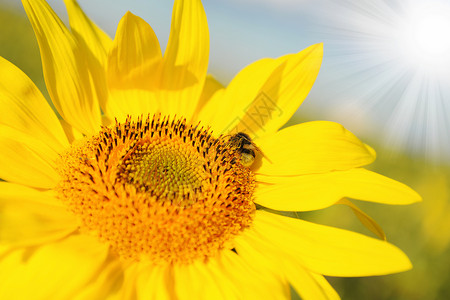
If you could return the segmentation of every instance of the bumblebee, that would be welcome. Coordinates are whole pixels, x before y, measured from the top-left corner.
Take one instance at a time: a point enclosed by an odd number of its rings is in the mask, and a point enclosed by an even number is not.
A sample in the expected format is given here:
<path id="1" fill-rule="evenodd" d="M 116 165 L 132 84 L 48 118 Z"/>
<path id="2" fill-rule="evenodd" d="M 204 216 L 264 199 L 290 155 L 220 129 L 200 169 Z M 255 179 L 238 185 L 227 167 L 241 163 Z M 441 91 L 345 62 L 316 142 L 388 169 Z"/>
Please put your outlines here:
<path id="1" fill-rule="evenodd" d="M 255 145 L 251 139 L 247 134 L 242 132 L 238 132 L 237 134 L 231 135 L 228 141 L 229 145 L 234 149 L 239 156 L 240 162 L 243 166 L 248 168 L 254 163 L 256 156 L 256 151 L 262 153 L 260 149 Z"/>

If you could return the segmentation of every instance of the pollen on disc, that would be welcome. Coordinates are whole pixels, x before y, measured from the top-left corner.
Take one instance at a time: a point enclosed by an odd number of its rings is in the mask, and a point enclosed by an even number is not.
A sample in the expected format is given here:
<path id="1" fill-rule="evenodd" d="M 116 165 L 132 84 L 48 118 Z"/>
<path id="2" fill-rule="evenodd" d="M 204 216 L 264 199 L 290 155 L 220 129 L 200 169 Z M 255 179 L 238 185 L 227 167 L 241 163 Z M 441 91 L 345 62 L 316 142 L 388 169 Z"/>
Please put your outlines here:
<path id="1" fill-rule="evenodd" d="M 197 125 L 187 124 L 184 119 L 171 119 L 155 115 L 146 119 L 128 120 L 110 127 L 103 127 L 97 135 L 78 142 L 62 155 L 57 167 L 62 178 L 57 187 L 58 196 L 80 220 L 81 230 L 94 234 L 103 242 L 108 244 L 123 259 L 148 260 L 154 263 L 189 263 L 196 259 L 206 259 L 217 254 L 221 249 L 232 248 L 231 240 L 252 223 L 255 209 L 252 196 L 255 187 L 254 176 L 249 169 L 236 162 L 236 152 L 231 149 L 224 139 L 212 137 L 211 132 Z"/>

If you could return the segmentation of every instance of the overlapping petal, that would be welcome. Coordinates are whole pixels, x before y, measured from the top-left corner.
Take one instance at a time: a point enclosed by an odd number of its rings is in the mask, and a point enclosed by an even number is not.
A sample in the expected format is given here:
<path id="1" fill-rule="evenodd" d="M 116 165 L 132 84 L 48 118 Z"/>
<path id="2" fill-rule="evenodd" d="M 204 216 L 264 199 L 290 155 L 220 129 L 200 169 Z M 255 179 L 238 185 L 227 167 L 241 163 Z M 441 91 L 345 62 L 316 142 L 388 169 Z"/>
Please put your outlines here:
<path id="1" fill-rule="evenodd" d="M 22 185 L 48 189 L 55 186 L 59 178 L 54 167 L 58 154 L 57 152 L 39 139 L 7 126 L 0 125 L 0 178 L 7 181 L 23 184 Z"/>
<path id="2" fill-rule="evenodd" d="M 141 263 L 133 272 L 136 276 L 137 298 L 150 299 L 191 299 L 194 294 L 198 299 L 290 299 L 289 285 L 286 280 L 277 277 L 277 273 L 267 270 L 259 260 L 256 264 L 251 265 L 245 259 L 233 252 L 226 250 L 207 262 L 199 260 L 189 264 L 178 264 L 171 266 L 157 266 Z"/>
<path id="3" fill-rule="evenodd" d="M 176 299 L 176 295 L 174 289 L 173 274 L 169 266 L 153 266 L 148 264 L 142 263 L 139 267 L 135 272 L 136 278 L 135 282 L 137 299 L 160 299 L 165 300 Z"/>
<path id="4" fill-rule="evenodd" d="M 268 247 L 263 246 L 262 248 L 260 244 L 256 245 L 245 238 L 238 237 L 236 240 L 236 248 L 241 258 L 246 261 L 254 265 L 264 265 L 265 269 L 271 270 L 275 273 L 281 273 L 280 276 L 284 276 L 304 300 L 339 299 L 339 297 L 335 291 L 323 276 L 312 272 L 306 269 L 300 264 L 284 256 L 284 254 L 280 255 L 280 251 L 272 246 Z"/>
<path id="5" fill-rule="evenodd" d="M 132 299 L 132 295 L 126 295 L 124 285 L 124 269 L 123 262 L 114 258 L 109 258 L 106 263 L 97 276 L 95 276 L 88 286 L 85 287 L 72 299 L 77 300 L 84 300 L 88 299 L 92 300 L 101 299 L 115 300 L 128 299 Z"/>
<path id="6" fill-rule="evenodd" d="M 175 290 L 177 295 L 180 300 L 189 300 L 194 295 L 198 295 L 198 299 L 224 299 L 237 299 L 239 292 L 230 280 L 231 279 L 220 272 L 214 272 L 214 268 L 210 268 L 211 262 L 207 264 L 201 261 L 198 261 L 188 265 L 174 266 L 174 276 L 176 281 Z M 220 281 L 220 285 L 216 283 Z"/>
<path id="7" fill-rule="evenodd" d="M 234 78 L 226 89 L 224 94 L 213 98 L 211 103 L 204 108 L 204 115 L 213 114 L 212 127 L 216 133 L 228 134 L 235 132 L 245 132 L 255 139 L 275 132 L 288 121 L 309 93 L 318 74 L 323 56 L 323 44 L 316 44 L 296 54 L 291 54 L 275 59 L 264 59 L 256 62 L 246 67 Z"/>
<path id="8" fill-rule="evenodd" d="M 157 111 L 158 107 L 157 98 L 159 84 L 161 73 L 162 56 L 159 43 L 155 34 L 150 26 L 145 21 L 129 12 L 127 12 L 120 22 L 117 31 L 111 50 L 108 55 L 107 72 L 107 81 L 110 92 L 110 97 L 105 108 L 108 115 L 116 117 L 120 120 L 125 119 L 126 115 L 138 116 L 142 114 Z"/>
<path id="9" fill-rule="evenodd" d="M 0 124 L 5 125 L 37 138 L 56 151 L 60 151 L 69 145 L 66 137 L 59 123 L 58 119 L 41 93 L 31 80 L 19 69 L 11 63 L 0 56 Z"/>
<path id="10" fill-rule="evenodd" d="M 14 251 L 8 254 L 0 260 L 0 299 L 72 299 L 88 284 L 95 278 L 107 259 L 108 249 L 106 245 L 98 243 L 96 239 L 87 235 L 75 235 L 57 242 L 34 248 L 26 248 Z"/>
<path id="11" fill-rule="evenodd" d="M 334 204 L 345 197 L 361 200 L 387 204 L 404 205 L 421 201 L 421 197 L 413 190 L 407 186 L 394 180 L 371 171 L 359 168 L 349 170 L 329 172 L 321 174 L 314 174 L 290 177 L 276 177 L 258 176 L 258 181 L 262 182 L 255 191 L 256 201 L 259 204 L 272 209 L 288 211 L 307 211 L 320 209 L 328 207 Z"/>
<path id="12" fill-rule="evenodd" d="M 0 205 L 1 209 L 0 228 L 0 244 L 7 243 L 8 247 L 14 247 L 36 245 L 47 243 L 66 236 L 77 229 L 77 222 L 75 216 L 69 213 L 66 207 L 55 198 L 54 191 L 44 192 L 40 191 L 20 185 L 6 182 L 0 182 Z"/>
<path id="13" fill-rule="evenodd" d="M 93 91 L 93 93 L 97 98 L 101 107 L 105 110 L 106 103 L 108 96 L 105 73 L 107 54 L 112 44 L 111 38 L 86 16 L 78 4 L 76 0 L 64 0 L 67 8 L 71 30 L 79 48 L 83 55 L 87 60 L 85 66 L 88 71 L 91 80 Z"/>
<path id="14" fill-rule="evenodd" d="M 345 198 L 343 198 L 336 203 L 339 204 L 345 205 L 351 208 L 353 212 L 363 225 L 382 240 L 386 240 L 386 236 L 383 230 L 379 224 L 372 218 L 363 211 L 349 200 Z"/>
<path id="15" fill-rule="evenodd" d="M 278 176 L 312 174 L 321 173 L 338 170 L 345 170 L 366 165 L 373 162 L 375 158 L 375 153 L 371 148 L 365 145 L 355 136 L 341 125 L 333 122 L 323 121 L 314 121 L 295 125 L 284 129 L 272 135 L 261 138 L 258 142 L 258 146 L 267 158 L 261 160 L 260 165 L 255 166 L 258 173 L 271 176 Z"/>
<path id="16" fill-rule="evenodd" d="M 259 210 L 255 217 L 253 228 L 244 232 L 245 238 L 256 248 L 265 248 L 284 252 L 283 256 L 278 254 L 283 259 L 291 260 L 302 265 L 309 270 L 316 273 L 331 276 L 365 276 L 382 275 L 404 271 L 411 268 L 411 263 L 405 254 L 399 249 L 385 241 L 379 240 L 346 230 L 315 224 L 306 221 L 280 216 Z M 272 259 L 279 260 L 276 256 Z"/>
<path id="17" fill-rule="evenodd" d="M 225 277 L 232 282 L 230 288 L 237 296 L 237 299 L 290 299 L 290 293 L 288 281 L 278 272 L 266 268 L 266 262 L 263 260 L 249 260 L 244 258 L 239 254 L 226 250 L 221 253 L 220 256 L 213 260 L 209 267 L 211 271 L 217 274 L 218 278 Z M 242 289 L 242 286 L 247 287 Z"/>
<path id="18" fill-rule="evenodd" d="M 150 26 L 141 19 L 129 13 L 124 16 L 119 25 L 112 49 L 108 56 L 107 73 L 107 81 L 111 96 L 106 106 L 107 113 L 120 119 L 124 118 L 127 114 L 136 115 L 159 112 L 168 115 L 183 114 L 188 120 L 192 118 L 200 98 L 206 75 L 209 51 L 209 36 L 205 13 L 199 0 L 193 1 L 176 1 L 172 19 L 172 28 L 164 57 L 162 57 L 160 48 L 157 38 Z"/>
<path id="19" fill-rule="evenodd" d="M 312 272 L 308 271 L 301 265 L 297 262 L 291 261 L 289 262 L 284 262 L 283 270 L 285 273 L 287 278 L 293 287 L 304 300 L 310 299 L 313 300 L 317 300 L 321 299 L 328 300 L 333 300 L 340 299 L 339 295 L 329 283 L 322 275 Z"/>
<path id="20" fill-rule="evenodd" d="M 199 116 L 199 120 L 211 126 L 216 135 L 223 134 L 227 134 L 235 129 L 240 120 L 237 111 L 242 112 L 247 106 L 251 105 L 257 91 L 276 69 L 278 63 L 273 59 L 261 59 L 251 64 L 240 71 L 226 88 L 217 88 L 208 102 L 200 109 Z M 236 107 L 240 107 L 240 111 Z"/>
<path id="21" fill-rule="evenodd" d="M 90 19 L 84 13 L 76 0 L 64 0 L 68 12 L 70 25 L 73 34 L 80 44 L 79 46 L 83 48 L 85 52 L 91 52 L 102 67 L 106 62 L 107 54 L 112 44 L 112 39 Z"/>
<path id="22" fill-rule="evenodd" d="M 180 0 L 176 0 L 173 9 L 171 29 L 169 39 L 164 56 L 160 88 L 162 91 L 159 96 L 159 100 L 161 104 L 161 112 L 167 115 L 182 114 L 190 121 L 196 109 L 203 87 L 206 76 L 209 59 L 209 31 L 205 12 L 200 0 L 184 1 Z"/>
<path id="23" fill-rule="evenodd" d="M 35 32 L 39 45 L 47 89 L 57 110 L 65 120 L 77 129 L 85 134 L 94 134 L 100 127 L 100 110 L 97 96 L 91 83 L 93 79 L 89 73 L 87 64 L 89 61 L 80 48 L 73 36 L 50 7 L 44 0 L 23 0 L 23 5 Z"/>
<path id="24" fill-rule="evenodd" d="M 224 93 L 225 89 L 223 85 L 212 76 L 211 75 L 207 75 L 205 82 L 199 101 L 197 105 L 196 111 L 193 119 L 195 123 L 199 121 L 203 124 L 210 124 L 210 122 L 205 122 L 208 120 L 213 120 L 213 116 L 204 112 L 209 110 L 212 114 L 213 111 L 211 107 L 207 110 L 204 109 L 205 106 L 209 106 L 213 99 L 218 99 L 222 96 L 217 95 Z M 220 102 L 215 104 L 220 105 Z M 218 107 L 215 108 L 218 109 Z"/>
<path id="25" fill-rule="evenodd" d="M 72 143 L 76 140 L 78 140 L 84 137 L 84 135 L 64 120 L 62 119 L 60 120 L 59 120 L 62 127 L 70 143 Z"/>

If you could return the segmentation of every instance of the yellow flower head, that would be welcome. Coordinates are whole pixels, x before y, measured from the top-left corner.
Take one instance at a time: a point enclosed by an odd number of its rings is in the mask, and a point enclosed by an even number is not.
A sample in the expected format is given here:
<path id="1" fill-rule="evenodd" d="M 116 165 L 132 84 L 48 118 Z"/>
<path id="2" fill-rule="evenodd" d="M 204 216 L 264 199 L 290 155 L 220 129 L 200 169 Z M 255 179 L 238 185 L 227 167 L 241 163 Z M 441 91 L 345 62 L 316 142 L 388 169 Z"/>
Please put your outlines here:
<path id="1" fill-rule="evenodd" d="M 290 285 L 305 299 L 326 299 L 339 297 L 323 276 L 365 276 L 387 274 L 409 269 L 412 265 L 402 251 L 385 241 L 384 233 L 375 222 L 345 197 L 388 204 L 408 204 L 421 200 L 418 195 L 403 184 L 361 168 L 375 160 L 374 151 L 338 124 L 330 122 L 309 122 L 280 130 L 306 97 L 319 71 L 322 58 L 322 44 L 314 45 L 300 52 L 275 59 L 263 59 L 244 68 L 226 88 L 207 75 L 209 36 L 205 13 L 199 0 L 175 0 L 170 37 L 164 56 L 152 28 L 144 21 L 131 13 L 124 14 L 113 41 L 85 16 L 75 0 L 65 0 L 69 15 L 70 31 L 43 0 L 22 0 L 39 44 L 47 89 L 60 118 L 53 111 L 31 80 L 11 63 L 0 57 L 0 179 L 0 252 L 0 299 L 281 299 L 290 297 Z M 335 205 L 347 204 L 365 225 L 379 236 L 379 240 L 348 231 L 283 216 L 275 211 L 312 211 Z"/>

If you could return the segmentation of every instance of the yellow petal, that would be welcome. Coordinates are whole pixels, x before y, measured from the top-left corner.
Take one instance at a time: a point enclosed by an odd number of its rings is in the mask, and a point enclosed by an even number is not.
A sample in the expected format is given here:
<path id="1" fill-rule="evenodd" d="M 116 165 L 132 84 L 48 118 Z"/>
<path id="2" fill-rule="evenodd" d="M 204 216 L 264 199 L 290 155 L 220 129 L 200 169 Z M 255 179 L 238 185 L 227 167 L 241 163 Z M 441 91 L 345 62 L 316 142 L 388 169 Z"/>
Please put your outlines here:
<path id="1" fill-rule="evenodd" d="M 108 249 L 107 245 L 98 243 L 97 239 L 93 237 L 81 235 L 75 235 L 58 242 L 35 248 L 31 248 L 15 251 L 0 260 L 0 299 L 73 299 L 98 273 L 104 265 L 108 253 Z"/>
<path id="2" fill-rule="evenodd" d="M 116 34 L 111 50 L 108 56 L 107 73 L 107 81 L 109 89 L 111 93 L 111 97 L 108 101 L 106 108 L 107 115 L 123 119 L 128 114 L 136 116 L 147 113 L 154 112 L 157 110 L 156 96 L 160 74 L 160 68 L 162 57 L 159 43 L 155 34 L 150 26 L 145 21 L 129 12 L 127 12 L 120 22 Z"/>
<path id="3" fill-rule="evenodd" d="M 209 56 L 209 31 L 205 12 L 200 0 L 185 1 L 181 0 L 176 0 L 174 4 L 172 19 L 171 30 L 168 42 L 164 56 L 164 62 L 162 72 L 160 89 L 167 92 L 160 94 L 161 108 L 161 113 L 170 115 L 179 114 L 184 115 L 188 120 L 191 119 L 196 109 L 203 87 L 207 71 Z"/>
<path id="4" fill-rule="evenodd" d="M 173 290 L 174 285 L 172 268 L 167 266 L 153 266 L 149 264 L 141 263 L 137 271 L 136 283 L 136 287 L 137 299 L 144 299 L 165 300 L 176 299 L 175 293 Z"/>
<path id="5" fill-rule="evenodd" d="M 244 232 L 245 237 L 256 247 L 261 248 L 278 249 L 280 257 L 290 258 L 313 272 L 329 276 L 365 276 L 382 275 L 405 271 L 412 267 L 410 262 L 406 255 L 396 247 L 386 242 L 345 230 L 311 223 L 303 220 L 285 217 L 259 210 L 255 217 L 252 229 Z"/>
<path id="6" fill-rule="evenodd" d="M 78 140 L 84 137 L 84 135 L 68 123 L 64 120 L 60 120 L 61 125 L 68 139 L 71 144 L 76 140 Z"/>
<path id="7" fill-rule="evenodd" d="M 89 285 L 81 290 L 79 294 L 77 294 L 72 300 L 89 300 L 106 299 L 110 300 L 131 299 L 130 297 L 122 297 L 123 286 L 124 280 L 124 269 L 123 264 L 120 260 L 116 259 L 109 259 L 107 265 L 102 268 L 98 275 L 96 275 Z"/>
<path id="8" fill-rule="evenodd" d="M 260 260 L 249 259 L 231 251 L 223 251 L 218 259 L 212 263 L 212 270 L 221 273 L 232 281 L 235 289 L 239 292 L 238 299 L 291 299 L 290 294 L 289 285 L 285 278 L 276 270 L 272 270 L 268 269 L 266 263 Z"/>
<path id="9" fill-rule="evenodd" d="M 323 55 L 323 44 L 315 44 L 296 54 L 287 55 L 277 59 L 278 67 L 271 75 L 258 92 L 254 99 L 253 103 L 249 106 L 241 116 L 241 121 L 235 130 L 238 132 L 247 131 L 251 133 L 254 138 L 276 132 L 280 128 L 287 122 L 298 109 L 309 93 L 318 75 Z"/>
<path id="10" fill-rule="evenodd" d="M 175 291 L 178 297 L 177 298 L 181 300 L 198 299 L 238 299 L 236 287 L 230 282 L 230 278 L 225 277 L 221 272 L 214 272 L 213 268 L 218 268 L 212 263 L 206 263 L 202 261 L 197 261 L 187 265 L 180 265 L 174 266 L 175 287 Z"/>
<path id="11" fill-rule="evenodd" d="M 111 38 L 105 33 L 94 23 L 87 17 L 78 4 L 76 0 L 65 0 L 66 7 L 68 12 L 71 29 L 78 46 L 88 60 L 85 66 L 89 72 L 92 80 L 92 85 L 102 108 L 105 109 L 107 98 L 107 94 L 105 68 L 108 50 L 109 50 L 112 44 Z"/>
<path id="12" fill-rule="evenodd" d="M 78 225 L 75 217 L 67 211 L 67 208 L 60 203 L 52 192 L 44 192 L 40 191 L 20 185 L 4 182 L 0 182 L 0 205 L 1 209 L 0 228 L 0 243 L 6 243 L 11 247 L 25 246 L 41 244 L 58 239 L 66 236 L 77 229 Z"/>
<path id="13" fill-rule="evenodd" d="M 374 161 L 375 156 L 371 149 L 366 147 L 357 137 L 347 130 L 341 125 L 333 122 L 323 121 L 313 121 L 292 126 L 284 129 L 273 135 L 258 140 L 257 145 L 268 159 L 262 159 L 260 167 L 257 172 L 266 175 L 276 176 L 279 175 L 296 175 L 320 173 L 336 170 L 344 170 L 369 164 Z"/>
<path id="14" fill-rule="evenodd" d="M 212 116 L 216 114 L 217 107 L 213 110 L 211 110 L 211 106 L 209 111 L 204 111 L 204 107 L 212 100 L 213 96 L 217 93 L 224 93 L 224 86 L 219 82 L 211 75 L 207 75 L 205 82 L 195 114 L 195 121 L 199 121 L 205 124 L 210 125 L 209 120 L 213 119 Z"/>
<path id="15" fill-rule="evenodd" d="M 54 163 L 59 154 L 40 140 L 9 127 L 0 124 L 0 178 L 4 180 L 22 184 L 29 186 L 41 188 L 50 188 L 54 187 L 58 180 L 58 175 L 54 168 Z"/>
<path id="16" fill-rule="evenodd" d="M 379 237 L 381 239 L 386 240 L 386 236 L 383 230 L 379 224 L 372 218 L 365 213 L 354 204 L 350 201 L 347 199 L 343 198 L 336 203 L 338 204 L 342 204 L 350 207 L 354 213 L 363 225 L 373 233 Z"/>
<path id="17" fill-rule="evenodd" d="M 267 268 L 278 273 L 286 279 L 303 299 L 339 299 L 338 295 L 323 276 L 312 272 L 306 269 L 300 264 L 289 257 L 281 256 L 279 249 L 275 249 L 271 244 L 269 247 L 261 246 L 261 244 L 255 244 L 245 236 L 240 236 L 235 239 L 236 245 L 236 249 L 240 258 L 253 265 L 263 265 Z M 266 274 L 259 274 L 268 278 L 266 269 Z M 266 283 L 262 285 L 260 286 L 266 286 Z"/>
<path id="18" fill-rule="evenodd" d="M 293 287 L 301 297 L 301 299 L 308 300 L 308 299 L 315 300 L 323 299 L 324 300 L 340 299 L 339 295 L 323 276 L 306 270 L 300 264 L 292 262 L 285 262 L 283 268 L 289 281 Z"/>
<path id="19" fill-rule="evenodd" d="M 298 53 L 288 55 L 275 59 L 266 59 L 249 66 L 235 77 L 227 89 L 222 101 L 230 107 L 229 113 L 227 109 L 228 122 L 216 125 L 216 129 L 219 133 L 246 132 L 254 139 L 275 132 L 288 121 L 309 93 L 318 74 L 323 56 L 323 48 L 322 44 L 313 45 Z"/>
<path id="20" fill-rule="evenodd" d="M 60 151 L 68 146 L 68 141 L 59 123 L 58 119 L 41 93 L 31 80 L 18 68 L 0 56 L 0 124 L 6 125 L 42 140 L 46 144 L 55 150 Z"/>
<path id="21" fill-rule="evenodd" d="M 55 106 L 62 117 L 73 126 L 85 134 L 91 134 L 96 132 L 100 127 L 100 110 L 97 98 L 91 83 L 94 79 L 90 77 L 87 66 L 88 60 L 80 49 L 75 39 L 58 17 L 44 0 L 23 0 L 23 5 L 35 32 L 39 45 L 43 67 L 45 82 L 49 93 Z"/>
<path id="22" fill-rule="evenodd" d="M 79 47 L 86 47 L 100 63 L 102 66 L 106 61 L 107 53 L 112 44 L 112 39 L 102 30 L 86 16 L 79 5 L 76 0 L 64 0 L 68 12 L 70 25 L 72 30 L 74 33 L 76 38 L 83 44 Z"/>
<path id="23" fill-rule="evenodd" d="M 187 265 L 161 266 L 154 266 L 149 264 L 141 263 L 138 269 L 136 283 L 138 295 L 138 299 L 275 299 L 290 299 L 289 286 L 286 281 L 276 276 L 260 264 L 252 265 L 230 250 L 224 250 L 218 256 L 207 261 L 199 260 Z"/>
<path id="24" fill-rule="evenodd" d="M 404 205 L 416 202 L 421 201 L 420 197 L 414 190 L 403 184 L 387 177 L 381 175 L 361 168 L 344 171 L 338 171 L 321 174 L 315 174 L 291 177 L 276 177 L 258 176 L 257 179 L 260 183 L 255 193 L 255 201 L 259 204 L 272 209 L 288 211 L 305 211 L 321 209 L 331 206 L 344 197 L 379 203 L 399 205 Z"/>
<path id="25" fill-rule="evenodd" d="M 122 288 L 118 300 L 129 299 L 141 299 L 143 298 L 138 298 L 137 293 L 138 293 L 137 286 L 137 279 L 139 274 L 138 269 L 139 271 L 140 264 L 138 263 L 131 263 L 126 266 L 126 267 L 124 271 L 124 276 Z"/>
<path id="26" fill-rule="evenodd" d="M 204 106 L 201 110 L 199 116 L 199 120 L 211 126 L 216 135 L 227 134 L 234 130 L 240 122 L 239 114 L 252 104 L 255 97 L 255 93 L 264 83 L 267 79 L 273 73 L 277 66 L 275 59 L 261 59 L 247 66 L 236 75 L 226 89 L 219 89 Z"/>
<path id="27" fill-rule="evenodd" d="M 287 279 L 290 284 L 294 287 L 299 295 L 304 299 L 337 299 L 339 298 L 334 290 L 322 276 L 311 272 L 305 269 L 302 265 L 297 263 L 288 257 L 281 256 L 279 251 L 271 246 L 269 247 L 260 247 L 260 244 L 255 245 L 244 235 L 236 238 L 236 249 L 240 256 L 244 261 L 259 265 L 264 264 L 267 268 L 279 273 Z"/>

